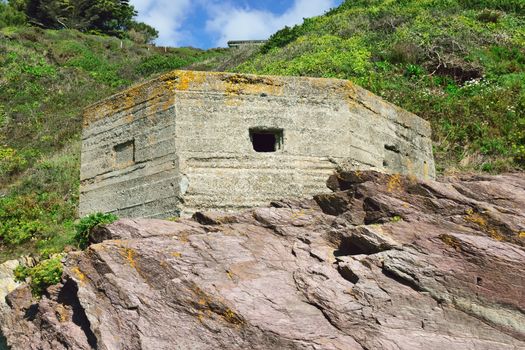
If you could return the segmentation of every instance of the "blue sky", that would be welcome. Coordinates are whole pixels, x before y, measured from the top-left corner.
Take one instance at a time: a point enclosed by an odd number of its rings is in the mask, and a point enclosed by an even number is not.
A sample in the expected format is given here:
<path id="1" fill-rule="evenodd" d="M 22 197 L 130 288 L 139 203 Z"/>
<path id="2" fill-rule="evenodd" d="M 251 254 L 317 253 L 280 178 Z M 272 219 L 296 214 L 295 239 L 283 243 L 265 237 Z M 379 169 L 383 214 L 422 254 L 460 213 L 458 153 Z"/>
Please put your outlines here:
<path id="1" fill-rule="evenodd" d="M 149 24 L 156 28 L 160 33 L 156 43 L 160 46 L 190 46 L 204 48 L 226 46 L 227 40 L 265 39 L 286 25 L 290 26 L 302 22 L 303 18 L 319 15 L 340 4 L 343 0 L 218 0 L 130 0 L 139 13 L 138 20 Z"/>

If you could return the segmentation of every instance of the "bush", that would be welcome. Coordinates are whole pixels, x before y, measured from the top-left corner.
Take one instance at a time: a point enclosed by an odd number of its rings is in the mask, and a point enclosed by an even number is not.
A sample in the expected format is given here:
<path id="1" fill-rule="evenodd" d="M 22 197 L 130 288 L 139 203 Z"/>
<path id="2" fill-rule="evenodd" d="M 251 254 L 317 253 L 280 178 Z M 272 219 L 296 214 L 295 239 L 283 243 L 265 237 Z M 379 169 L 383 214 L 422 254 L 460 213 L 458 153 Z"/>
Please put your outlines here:
<path id="1" fill-rule="evenodd" d="M 41 296 L 49 286 L 57 284 L 61 281 L 63 271 L 62 256 L 59 255 L 43 261 L 31 268 L 21 265 L 18 266 L 14 271 L 15 279 L 20 282 L 25 282 L 29 277 L 29 284 L 31 287 L 32 291 L 35 296 Z"/>
<path id="2" fill-rule="evenodd" d="M 280 48 L 285 46 L 298 38 L 301 34 L 301 26 L 296 26 L 292 27 L 285 26 L 282 30 L 278 31 L 269 38 L 268 42 L 263 45 L 261 49 L 261 53 L 266 53 L 275 48 Z"/>
<path id="3" fill-rule="evenodd" d="M 11 175 L 11 174 L 24 168 L 27 164 L 27 160 L 22 156 L 13 148 L 5 147 L 0 146 L 0 177 Z"/>
<path id="4" fill-rule="evenodd" d="M 89 236 L 91 231 L 96 227 L 100 225 L 104 225 L 109 224 L 117 220 L 119 218 L 113 214 L 96 213 L 87 216 L 81 219 L 79 223 L 75 225 L 76 233 L 74 238 L 77 244 L 80 249 L 85 249 L 89 244 Z"/>
<path id="5" fill-rule="evenodd" d="M 502 17 L 503 17 L 504 13 L 500 11 L 492 10 L 489 9 L 485 9 L 479 13 L 476 18 L 480 21 L 482 22 L 489 23 L 495 23 L 499 22 Z"/>
<path id="6" fill-rule="evenodd" d="M 144 58 L 140 64 L 136 67 L 136 72 L 141 75 L 149 75 L 166 71 L 178 69 L 191 63 L 191 60 L 184 59 L 178 56 L 171 56 L 156 54 L 149 57 Z"/>
<path id="7" fill-rule="evenodd" d="M 0 28 L 8 27 L 13 26 L 22 26 L 27 23 L 27 19 L 24 13 L 16 10 L 11 6 L 1 1 L 0 2 Z"/>
<path id="8" fill-rule="evenodd" d="M 274 49 L 266 55 L 259 54 L 253 61 L 240 66 L 237 70 L 277 75 L 312 76 L 331 78 L 344 78 L 352 75 L 357 76 L 363 76 L 367 73 L 371 66 L 370 58 L 371 54 L 365 44 L 357 36 L 350 39 L 344 39 L 331 35 L 318 36 L 310 35 L 301 37 L 284 49 Z"/>

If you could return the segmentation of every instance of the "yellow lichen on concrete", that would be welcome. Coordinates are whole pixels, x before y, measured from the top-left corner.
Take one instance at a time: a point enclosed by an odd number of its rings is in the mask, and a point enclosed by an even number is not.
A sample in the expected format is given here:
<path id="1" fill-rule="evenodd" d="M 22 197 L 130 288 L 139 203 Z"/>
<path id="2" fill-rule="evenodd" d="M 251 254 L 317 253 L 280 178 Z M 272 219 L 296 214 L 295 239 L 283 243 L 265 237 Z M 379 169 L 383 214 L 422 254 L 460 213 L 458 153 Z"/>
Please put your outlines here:
<path id="1" fill-rule="evenodd" d="M 206 81 L 206 72 L 186 71 L 179 70 L 171 72 L 165 74 L 160 77 L 160 81 L 164 82 L 164 86 L 167 90 L 172 92 L 179 91 L 184 91 L 188 90 L 192 87 L 198 86 Z"/>
<path id="2" fill-rule="evenodd" d="M 525 231 L 521 231 L 519 232 L 518 233 L 518 238 L 525 239 Z"/>
<path id="3" fill-rule="evenodd" d="M 223 87 L 223 91 L 228 95 L 259 95 L 264 94 L 274 96 L 278 96 L 282 95 L 283 91 L 282 83 L 277 81 L 273 78 L 267 77 L 260 77 L 248 76 L 237 74 L 238 75 L 229 76 L 222 79 Z"/>
<path id="4" fill-rule="evenodd" d="M 356 85 L 349 81 L 341 88 L 340 92 L 343 97 L 344 97 L 350 111 L 355 110 L 360 108 L 358 103 L 357 100 L 357 89 Z"/>

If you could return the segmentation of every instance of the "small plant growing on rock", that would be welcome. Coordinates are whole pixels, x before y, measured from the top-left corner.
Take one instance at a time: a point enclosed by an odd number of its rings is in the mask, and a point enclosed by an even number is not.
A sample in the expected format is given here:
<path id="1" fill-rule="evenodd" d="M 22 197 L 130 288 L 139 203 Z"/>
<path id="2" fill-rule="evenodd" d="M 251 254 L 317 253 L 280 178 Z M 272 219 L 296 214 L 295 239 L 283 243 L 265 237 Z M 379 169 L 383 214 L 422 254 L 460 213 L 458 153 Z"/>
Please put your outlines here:
<path id="1" fill-rule="evenodd" d="M 76 233 L 74 239 L 80 249 L 85 249 L 89 244 L 89 235 L 92 230 L 96 227 L 100 225 L 104 225 L 112 223 L 118 219 L 116 215 L 108 213 L 96 213 L 84 217 L 75 225 Z"/>
<path id="2" fill-rule="evenodd" d="M 28 282 L 31 287 L 32 293 L 36 296 L 41 296 L 49 286 L 59 283 L 61 279 L 63 271 L 62 259 L 62 255 L 57 255 L 53 257 L 45 260 L 33 267 L 28 267 L 20 264 L 14 271 L 15 279 L 20 282 L 28 281 Z"/>

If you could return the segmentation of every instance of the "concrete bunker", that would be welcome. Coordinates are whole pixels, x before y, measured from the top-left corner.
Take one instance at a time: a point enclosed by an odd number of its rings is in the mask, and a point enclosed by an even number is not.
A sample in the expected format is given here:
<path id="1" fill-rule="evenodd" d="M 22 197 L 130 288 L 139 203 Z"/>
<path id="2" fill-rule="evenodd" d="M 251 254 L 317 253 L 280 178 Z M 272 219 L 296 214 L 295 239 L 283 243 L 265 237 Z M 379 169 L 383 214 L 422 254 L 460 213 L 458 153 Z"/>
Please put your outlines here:
<path id="1" fill-rule="evenodd" d="M 222 73 L 174 71 L 120 93 L 87 108 L 85 112 L 82 142 L 80 215 L 96 212 L 114 212 L 121 216 L 163 218 L 191 214 L 199 210 L 234 210 L 268 204 L 271 200 L 309 196 L 327 191 L 326 180 L 338 166 L 354 169 L 374 169 L 385 172 L 409 174 L 422 178 L 435 176 L 429 123 L 389 103 L 361 88 L 345 80 L 262 76 Z"/>

